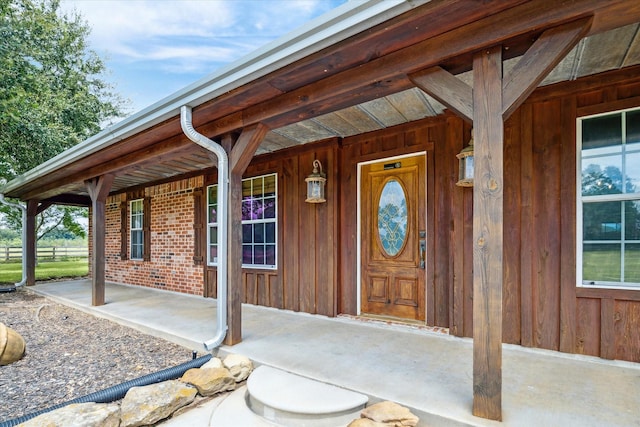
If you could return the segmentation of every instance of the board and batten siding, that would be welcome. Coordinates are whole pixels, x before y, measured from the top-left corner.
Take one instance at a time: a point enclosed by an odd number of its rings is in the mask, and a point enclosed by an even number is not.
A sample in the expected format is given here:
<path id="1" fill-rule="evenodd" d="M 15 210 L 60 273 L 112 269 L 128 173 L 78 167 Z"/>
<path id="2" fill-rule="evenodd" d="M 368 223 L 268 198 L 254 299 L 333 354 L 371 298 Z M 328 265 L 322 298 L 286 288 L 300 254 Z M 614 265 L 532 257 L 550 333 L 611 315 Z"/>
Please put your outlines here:
<path id="1" fill-rule="evenodd" d="M 640 68 L 635 68 L 599 75 L 538 89 L 505 124 L 505 187 L 504 322 L 503 341 L 532 347 L 640 362 L 640 290 L 623 290 L 576 287 L 576 175 L 576 119 L 582 116 L 640 106 Z"/>
<path id="2" fill-rule="evenodd" d="M 339 220 L 338 216 L 340 181 L 339 145 L 337 140 L 331 139 L 279 153 L 257 156 L 252 162 L 243 176 L 247 178 L 273 173 L 277 174 L 278 190 L 278 221 L 277 270 L 243 268 L 243 302 L 277 308 L 331 316 L 338 315 L 337 304 L 338 271 L 341 259 L 338 243 Z M 320 160 L 327 175 L 326 194 L 327 202 L 318 204 L 306 203 L 306 184 L 304 180 L 312 171 L 314 159 Z M 216 277 L 216 267 L 206 267 L 206 288 L 210 296 L 215 297 Z M 214 183 L 214 177 L 207 176 L 207 185 Z"/>
<path id="3" fill-rule="evenodd" d="M 640 362 L 640 290 L 589 289 L 576 286 L 576 119 L 580 116 L 640 106 L 640 67 L 636 67 L 537 89 L 505 124 L 504 169 L 503 342 L 544 349 Z M 473 328 L 472 243 L 473 199 L 472 190 L 456 187 L 457 163 L 455 156 L 469 139 L 469 125 L 450 115 L 344 139 L 342 147 L 342 165 L 340 223 L 340 244 L 342 257 L 339 288 L 339 313 L 357 313 L 357 216 L 352 207 L 357 195 L 357 163 L 421 151 L 427 151 L 427 229 L 427 325 L 449 327 L 451 335 L 471 337 Z"/>

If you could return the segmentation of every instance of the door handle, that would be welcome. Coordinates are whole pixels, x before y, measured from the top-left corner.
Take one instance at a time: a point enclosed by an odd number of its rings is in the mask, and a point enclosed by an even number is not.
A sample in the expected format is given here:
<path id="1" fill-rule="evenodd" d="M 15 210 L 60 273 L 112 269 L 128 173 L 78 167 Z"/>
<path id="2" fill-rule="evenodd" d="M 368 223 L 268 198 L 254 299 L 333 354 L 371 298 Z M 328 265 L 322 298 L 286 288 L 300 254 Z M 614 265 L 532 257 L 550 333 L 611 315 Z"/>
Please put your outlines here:
<path id="1" fill-rule="evenodd" d="M 420 234 L 419 247 L 419 266 L 421 269 L 425 269 L 425 267 L 426 261 L 425 263 L 426 255 L 426 232 L 424 231 L 420 231 L 419 236 Z"/>

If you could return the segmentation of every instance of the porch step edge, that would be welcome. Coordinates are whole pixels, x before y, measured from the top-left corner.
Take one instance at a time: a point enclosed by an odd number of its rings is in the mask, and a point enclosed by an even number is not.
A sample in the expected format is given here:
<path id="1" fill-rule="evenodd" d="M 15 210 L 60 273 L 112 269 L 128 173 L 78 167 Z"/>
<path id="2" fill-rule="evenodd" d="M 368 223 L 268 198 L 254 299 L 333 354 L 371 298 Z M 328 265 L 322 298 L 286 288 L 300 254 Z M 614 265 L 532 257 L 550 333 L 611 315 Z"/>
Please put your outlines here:
<path id="1" fill-rule="evenodd" d="M 368 396 L 333 385 L 314 380 L 264 365 L 257 367 L 247 381 L 247 404 L 252 411 L 267 420 L 282 426 L 298 426 L 302 425 L 315 427 L 345 425 L 354 419 L 360 417 L 360 413 L 369 400 Z"/>

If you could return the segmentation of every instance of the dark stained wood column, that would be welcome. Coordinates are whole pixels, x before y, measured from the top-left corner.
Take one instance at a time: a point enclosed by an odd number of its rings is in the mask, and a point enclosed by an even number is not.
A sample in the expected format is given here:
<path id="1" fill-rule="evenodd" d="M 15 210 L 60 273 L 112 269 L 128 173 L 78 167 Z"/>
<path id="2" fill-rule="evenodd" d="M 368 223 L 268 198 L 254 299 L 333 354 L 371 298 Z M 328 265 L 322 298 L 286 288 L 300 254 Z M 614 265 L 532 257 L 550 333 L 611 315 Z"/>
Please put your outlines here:
<path id="1" fill-rule="evenodd" d="M 474 176 L 473 267 L 473 311 L 474 315 L 473 330 L 473 388 L 474 392 L 473 415 L 501 421 L 502 373 L 501 369 L 502 355 L 502 297 L 503 263 L 502 259 L 503 243 L 503 149 L 504 135 L 502 115 L 502 46 L 497 46 L 475 54 L 473 66 L 474 87 L 473 94 Z"/>
<path id="2" fill-rule="evenodd" d="M 26 242 L 23 243 L 26 245 L 26 285 L 31 286 L 35 285 L 36 250 L 36 216 L 38 213 L 38 208 L 39 204 L 38 200 L 27 200 L 27 215 L 25 227 L 26 227 Z"/>
<path id="3" fill-rule="evenodd" d="M 97 306 L 104 305 L 105 301 L 105 203 L 115 176 L 108 174 L 85 181 L 86 186 L 92 201 L 92 255 L 91 259 L 92 265 L 92 305 Z"/>
<path id="4" fill-rule="evenodd" d="M 228 231 L 229 244 L 228 251 L 228 284 L 227 317 L 228 329 L 225 341 L 225 345 L 233 345 L 242 341 L 241 311 L 243 282 L 242 271 L 242 177 L 255 153 L 267 132 L 268 128 L 261 123 L 244 129 L 238 139 L 233 143 L 229 140 L 223 141 L 222 145 L 229 154 L 229 169 L 230 173 Z"/>
<path id="5" fill-rule="evenodd" d="M 466 120 L 473 122 L 475 151 L 474 188 L 473 260 L 474 276 L 473 288 L 474 386 L 473 415 L 501 421 L 502 372 L 501 368 L 502 356 L 503 206 L 503 174 L 504 122 L 524 101 L 544 78 L 587 33 L 592 23 L 592 17 L 587 17 L 545 30 L 533 44 L 504 79 L 502 75 L 502 46 L 494 46 L 475 54 L 473 62 L 474 84 L 473 89 L 439 66 L 435 66 L 409 75 L 414 84 L 433 96 Z"/>

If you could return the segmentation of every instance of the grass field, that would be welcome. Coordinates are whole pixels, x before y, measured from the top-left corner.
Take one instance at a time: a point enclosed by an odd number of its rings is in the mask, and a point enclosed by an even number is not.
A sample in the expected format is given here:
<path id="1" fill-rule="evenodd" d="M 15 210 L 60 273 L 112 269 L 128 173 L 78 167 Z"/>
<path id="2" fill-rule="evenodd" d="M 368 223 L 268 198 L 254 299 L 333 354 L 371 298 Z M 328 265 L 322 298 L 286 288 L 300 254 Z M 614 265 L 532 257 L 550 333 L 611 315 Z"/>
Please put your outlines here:
<path id="1" fill-rule="evenodd" d="M 40 262 L 36 268 L 36 280 L 45 280 L 69 277 L 79 277 L 88 275 L 88 258 L 79 258 L 81 259 L 50 262 Z M 22 268 L 21 263 L 0 263 L 0 283 L 15 283 L 20 281 L 22 277 Z"/>
<path id="2" fill-rule="evenodd" d="M 602 281 L 611 282 L 619 282 L 621 270 L 621 258 L 620 251 L 608 251 L 601 250 L 589 252 L 587 251 L 583 252 L 583 276 L 584 280 Z M 640 283 L 640 251 L 636 249 L 634 244 L 632 250 L 628 250 L 625 254 L 625 282 Z"/>

